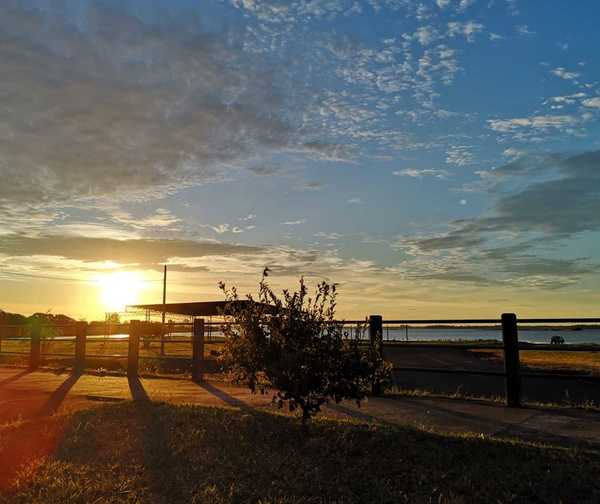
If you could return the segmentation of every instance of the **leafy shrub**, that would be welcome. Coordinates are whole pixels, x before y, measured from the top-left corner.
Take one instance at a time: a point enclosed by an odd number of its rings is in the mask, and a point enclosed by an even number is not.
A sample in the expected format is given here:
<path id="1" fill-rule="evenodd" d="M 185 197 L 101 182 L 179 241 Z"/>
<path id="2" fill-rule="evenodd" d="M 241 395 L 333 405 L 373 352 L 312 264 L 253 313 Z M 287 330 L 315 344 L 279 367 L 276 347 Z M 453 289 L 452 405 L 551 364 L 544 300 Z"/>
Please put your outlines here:
<path id="1" fill-rule="evenodd" d="M 251 294 L 246 297 L 247 303 L 242 303 L 235 287 L 228 289 L 223 283 L 219 284 L 229 304 L 225 315 L 233 323 L 225 326 L 226 340 L 221 360 L 236 381 L 246 383 L 253 392 L 263 392 L 272 387 L 276 390 L 274 400 L 281 408 L 286 403 L 291 411 L 301 409 L 304 426 L 320 410 L 322 405 L 332 400 L 337 403 L 346 399 L 354 400 L 359 404 L 371 390 L 389 381 L 391 369 L 374 348 L 364 348 L 357 338 L 351 338 L 344 331 L 342 323 L 335 320 L 336 286 L 323 282 L 318 285 L 313 297 L 309 296 L 304 280 L 300 279 L 298 292 L 283 291 L 281 298 L 267 284 L 268 269 L 265 269 L 259 286 L 257 300 Z"/>

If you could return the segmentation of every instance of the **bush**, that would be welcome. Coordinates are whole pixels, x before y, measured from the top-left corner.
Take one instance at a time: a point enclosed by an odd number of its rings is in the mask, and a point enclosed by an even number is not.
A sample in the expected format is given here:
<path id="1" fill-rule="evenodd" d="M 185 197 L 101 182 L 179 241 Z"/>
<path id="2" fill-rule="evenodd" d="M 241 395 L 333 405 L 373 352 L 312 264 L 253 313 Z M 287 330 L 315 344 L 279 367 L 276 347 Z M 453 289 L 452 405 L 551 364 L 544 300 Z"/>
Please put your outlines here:
<path id="1" fill-rule="evenodd" d="M 359 404 L 373 388 L 377 388 L 390 379 L 391 368 L 373 348 L 363 348 L 357 338 L 351 338 L 344 332 L 342 323 L 335 320 L 336 296 L 335 286 L 323 282 L 318 285 L 314 296 L 310 298 L 303 278 L 299 282 L 299 290 L 292 293 L 284 289 L 282 297 L 277 296 L 265 280 L 268 274 L 267 268 L 259 285 L 257 300 L 251 295 L 247 295 L 247 303 L 241 303 L 236 289 L 219 284 L 229 302 L 225 315 L 233 323 L 225 327 L 226 340 L 221 361 L 236 381 L 246 383 L 253 392 L 263 392 L 272 387 L 276 390 L 274 400 L 281 408 L 286 403 L 291 411 L 301 409 L 303 426 L 320 410 L 322 405 L 332 400 L 337 403 L 346 399 L 354 400 Z"/>

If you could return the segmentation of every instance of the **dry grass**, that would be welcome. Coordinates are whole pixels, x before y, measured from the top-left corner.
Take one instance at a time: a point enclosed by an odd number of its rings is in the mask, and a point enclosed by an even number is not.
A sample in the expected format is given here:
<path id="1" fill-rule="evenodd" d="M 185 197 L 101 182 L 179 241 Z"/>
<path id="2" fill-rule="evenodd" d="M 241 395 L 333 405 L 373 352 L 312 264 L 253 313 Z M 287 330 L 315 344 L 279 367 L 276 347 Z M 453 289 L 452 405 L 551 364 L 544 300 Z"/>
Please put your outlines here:
<path id="1" fill-rule="evenodd" d="M 590 352 L 550 351 L 520 350 L 520 357 L 521 364 L 535 370 L 573 372 L 580 372 L 596 374 L 600 374 L 600 352 Z M 469 350 L 480 357 L 495 360 L 503 360 L 503 350 L 477 349 Z"/>
<path id="2" fill-rule="evenodd" d="M 308 503 L 319 502 L 436 502 L 598 502 L 600 498 L 600 456 L 595 452 L 471 436 L 441 435 L 414 429 L 364 425 L 328 420 L 315 421 L 307 438 L 295 419 L 264 413 L 147 403 L 124 403 L 75 414 L 68 419 L 64 436 L 53 455 L 34 471 L 23 470 L 15 487 L 0 496 L 0 503 L 87 503 L 132 502 L 164 503 L 190 502 L 215 503 L 248 502 Z"/>

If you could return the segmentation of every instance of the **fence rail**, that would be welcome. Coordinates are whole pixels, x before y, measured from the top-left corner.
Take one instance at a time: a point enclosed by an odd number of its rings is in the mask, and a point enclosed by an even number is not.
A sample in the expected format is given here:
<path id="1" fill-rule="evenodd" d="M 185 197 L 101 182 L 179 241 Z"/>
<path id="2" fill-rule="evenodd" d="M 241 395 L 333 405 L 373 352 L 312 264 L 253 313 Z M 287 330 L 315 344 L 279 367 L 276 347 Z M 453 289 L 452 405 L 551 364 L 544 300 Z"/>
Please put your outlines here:
<path id="1" fill-rule="evenodd" d="M 32 324 L 27 327 L 12 325 L 0 325 L 0 355 L 15 356 L 27 356 L 30 369 L 37 369 L 46 357 L 69 359 L 76 370 L 83 371 L 88 360 L 118 359 L 127 361 L 127 374 L 138 375 L 140 361 L 161 361 L 187 364 L 193 380 L 201 380 L 204 374 L 210 371 L 207 364 L 206 345 L 221 338 L 221 329 L 229 322 L 215 322 L 196 318 L 193 322 L 161 323 L 132 321 L 128 324 L 104 325 L 108 330 L 110 341 L 122 344 L 124 352 L 94 353 L 89 351 L 93 345 L 104 344 L 106 336 L 97 334 L 100 324 L 88 324 L 84 322 L 58 325 L 48 324 Z M 384 321 L 381 316 L 372 315 L 364 320 L 336 321 L 349 329 L 348 336 L 363 339 L 383 354 L 384 345 L 401 349 L 418 348 L 422 349 L 445 348 L 502 350 L 504 355 L 504 371 L 472 369 L 455 369 L 424 367 L 398 366 L 393 369 L 398 372 L 430 373 L 491 376 L 505 378 L 507 405 L 517 407 L 521 402 L 521 378 L 540 378 L 578 380 L 600 383 L 600 377 L 584 374 L 549 373 L 521 373 L 519 351 L 524 350 L 563 352 L 600 352 L 600 345 L 572 344 L 564 345 L 518 342 L 518 324 L 600 324 L 600 318 L 595 317 L 541 318 L 528 318 L 518 319 L 515 314 L 504 314 L 498 318 L 474 319 L 392 319 Z M 451 327 L 461 325 L 494 325 L 493 329 L 501 330 L 502 342 L 456 342 L 452 343 L 426 342 L 384 341 L 384 322 L 386 326 L 443 325 Z M 190 345 L 186 351 L 189 355 L 167 354 L 165 350 L 170 345 Z M 29 342 L 29 349 L 21 351 L 5 349 L 5 344 L 12 342 Z M 142 352 L 153 343 L 160 343 L 160 355 L 147 355 Z M 51 353 L 47 346 L 51 341 L 69 346 Z M 118 334 L 113 334 L 112 329 L 121 330 Z"/>

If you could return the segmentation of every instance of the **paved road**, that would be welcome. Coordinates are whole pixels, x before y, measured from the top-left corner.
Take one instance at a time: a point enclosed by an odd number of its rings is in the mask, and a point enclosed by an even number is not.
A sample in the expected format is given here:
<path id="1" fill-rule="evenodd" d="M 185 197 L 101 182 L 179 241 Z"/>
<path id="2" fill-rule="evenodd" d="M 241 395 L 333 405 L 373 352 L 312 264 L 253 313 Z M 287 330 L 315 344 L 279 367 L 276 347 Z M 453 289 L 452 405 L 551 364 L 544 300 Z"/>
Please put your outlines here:
<path id="1" fill-rule="evenodd" d="M 395 381 L 401 388 L 412 389 L 420 389 L 442 394 L 463 394 L 481 397 L 502 398 L 505 393 L 505 382 L 503 377 L 475 375 L 438 373 L 427 373 L 403 371 L 395 373 Z M 398 367 L 414 367 L 490 371 L 503 372 L 503 362 L 483 359 L 464 349 L 440 348 L 431 347 L 420 348 L 386 347 L 384 356 Z M 525 401 L 548 403 L 560 403 L 566 401 L 577 403 L 593 402 L 600 405 L 600 383 L 583 379 L 579 380 L 535 377 L 537 378 L 522 378 L 522 394 Z M 522 372 L 532 372 L 523 365 Z"/>

